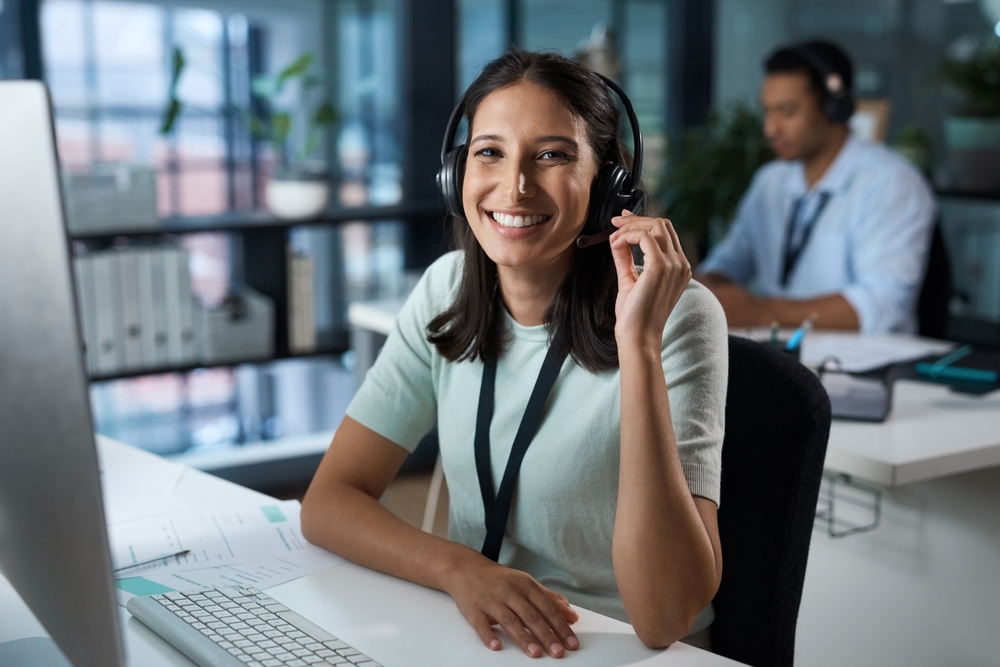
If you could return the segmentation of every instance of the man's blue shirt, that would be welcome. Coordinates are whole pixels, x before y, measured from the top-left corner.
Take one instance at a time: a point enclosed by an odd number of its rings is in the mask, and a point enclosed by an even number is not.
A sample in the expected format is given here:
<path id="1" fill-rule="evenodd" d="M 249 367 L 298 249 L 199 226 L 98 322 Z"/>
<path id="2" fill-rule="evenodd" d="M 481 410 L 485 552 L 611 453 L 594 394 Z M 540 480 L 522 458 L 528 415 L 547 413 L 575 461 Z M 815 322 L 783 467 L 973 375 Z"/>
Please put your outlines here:
<path id="1" fill-rule="evenodd" d="M 911 165 L 882 145 L 850 135 L 829 169 L 812 189 L 808 188 L 802 162 L 776 160 L 760 168 L 739 205 L 737 215 L 726 236 L 699 267 L 699 272 L 724 274 L 743 285 L 751 285 L 760 296 L 808 299 L 840 293 L 857 312 L 862 333 L 916 330 L 915 306 L 924 273 L 935 211 L 934 198 L 922 176 Z M 809 222 L 815 222 L 786 285 L 782 280 L 790 218 L 801 199 L 794 225 L 793 241 L 798 242 Z"/>

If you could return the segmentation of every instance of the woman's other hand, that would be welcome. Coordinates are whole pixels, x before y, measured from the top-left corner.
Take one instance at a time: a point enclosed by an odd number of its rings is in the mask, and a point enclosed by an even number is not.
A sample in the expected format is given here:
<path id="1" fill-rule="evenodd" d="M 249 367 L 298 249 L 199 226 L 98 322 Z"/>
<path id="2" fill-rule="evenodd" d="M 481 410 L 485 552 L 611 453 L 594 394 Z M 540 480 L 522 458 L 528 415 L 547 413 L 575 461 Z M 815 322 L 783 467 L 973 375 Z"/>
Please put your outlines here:
<path id="1" fill-rule="evenodd" d="M 485 645 L 492 650 L 500 650 L 502 644 L 493 626 L 499 624 L 529 657 L 537 658 L 547 654 L 557 659 L 564 655 L 566 649 L 575 650 L 581 645 L 569 625 L 578 621 L 578 616 L 565 597 L 546 588 L 529 575 L 521 571 L 505 567 L 476 554 L 472 560 L 454 568 L 446 589 L 467 621 L 471 624 Z"/>
<path id="2" fill-rule="evenodd" d="M 682 250 L 678 236 L 669 220 L 638 216 L 624 209 L 622 215 L 614 217 L 611 222 L 617 229 L 610 237 L 611 248 L 617 271 L 619 290 L 616 305 L 616 324 L 615 331 L 619 344 L 653 345 L 659 350 L 666 321 L 693 275 L 690 265 Z M 642 273 L 636 272 L 630 245 L 638 245 L 643 255 Z"/>

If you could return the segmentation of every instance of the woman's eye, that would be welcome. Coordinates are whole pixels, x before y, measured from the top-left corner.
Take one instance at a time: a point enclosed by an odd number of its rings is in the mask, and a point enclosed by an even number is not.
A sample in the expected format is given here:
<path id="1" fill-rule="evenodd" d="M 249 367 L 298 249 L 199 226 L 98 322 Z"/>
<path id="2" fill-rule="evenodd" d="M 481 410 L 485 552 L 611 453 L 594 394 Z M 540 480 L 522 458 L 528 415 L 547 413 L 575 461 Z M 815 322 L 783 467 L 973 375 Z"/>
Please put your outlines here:
<path id="1" fill-rule="evenodd" d="M 567 159 L 567 155 L 563 152 L 554 150 L 547 150 L 549 151 L 544 151 L 539 155 L 540 159 L 550 161 L 554 161 L 563 160 Z"/>
<path id="2" fill-rule="evenodd" d="M 485 148 L 476 152 L 476 156 L 480 157 L 489 158 L 495 158 L 500 156 L 499 151 L 493 148 Z"/>

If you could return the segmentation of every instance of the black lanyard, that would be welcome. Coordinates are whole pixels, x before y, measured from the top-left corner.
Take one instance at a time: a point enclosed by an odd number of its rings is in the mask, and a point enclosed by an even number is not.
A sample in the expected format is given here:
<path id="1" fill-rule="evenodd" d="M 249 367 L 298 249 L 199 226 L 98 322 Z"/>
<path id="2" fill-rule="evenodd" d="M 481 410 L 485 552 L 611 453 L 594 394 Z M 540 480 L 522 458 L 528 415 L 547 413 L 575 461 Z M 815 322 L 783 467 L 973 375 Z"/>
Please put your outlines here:
<path id="1" fill-rule="evenodd" d="M 530 397 L 515 438 L 499 490 L 494 497 L 494 487 L 491 469 L 490 442 L 490 425 L 492 418 L 496 373 L 496 361 L 484 363 L 475 434 L 475 459 L 485 512 L 486 536 L 481 553 L 497 562 L 510 511 L 515 484 L 524 456 L 536 430 L 549 395 L 567 355 L 565 351 L 557 351 L 558 345 L 552 344 L 549 348 Z"/>
<path id="2" fill-rule="evenodd" d="M 784 262 L 781 285 L 785 287 L 798 262 L 800 257 L 808 242 L 814 227 L 830 198 L 830 192 L 819 192 L 819 201 L 813 214 L 805 223 L 800 242 L 793 249 L 793 243 L 798 215 L 805 200 L 805 196 L 799 198 L 795 203 L 789 220 L 785 246 Z"/>

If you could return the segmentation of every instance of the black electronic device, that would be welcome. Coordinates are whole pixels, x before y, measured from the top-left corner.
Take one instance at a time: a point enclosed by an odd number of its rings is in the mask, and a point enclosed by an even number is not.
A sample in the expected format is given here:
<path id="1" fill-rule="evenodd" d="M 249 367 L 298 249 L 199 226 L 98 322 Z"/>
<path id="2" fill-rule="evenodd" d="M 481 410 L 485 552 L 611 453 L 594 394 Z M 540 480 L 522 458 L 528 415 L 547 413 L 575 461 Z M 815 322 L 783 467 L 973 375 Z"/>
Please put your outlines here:
<path id="1" fill-rule="evenodd" d="M 825 117 L 833 123 L 846 123 L 853 114 L 855 109 L 853 94 L 847 86 L 842 74 L 836 71 L 825 59 L 820 53 L 806 44 L 789 47 L 789 51 L 804 60 L 812 71 L 818 74 L 823 84 L 823 98 L 821 102 L 821 109 Z"/>
<path id="2" fill-rule="evenodd" d="M 628 97 L 618 85 L 603 75 L 598 74 L 605 83 L 621 100 L 630 124 L 633 136 L 634 154 L 632 170 L 621 164 L 606 164 L 601 167 L 592 187 L 587 217 L 582 233 L 576 241 L 578 247 L 584 247 L 607 239 L 614 230 L 610 220 L 624 209 L 637 213 L 645 207 L 646 193 L 637 187 L 640 183 L 643 154 L 642 138 L 638 120 Z M 436 178 L 437 186 L 443 197 L 449 215 L 465 219 L 461 192 L 468 150 L 467 144 L 453 145 L 464 110 L 464 95 L 449 118 L 441 150 L 441 165 Z"/>

